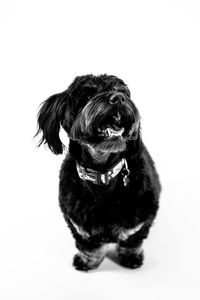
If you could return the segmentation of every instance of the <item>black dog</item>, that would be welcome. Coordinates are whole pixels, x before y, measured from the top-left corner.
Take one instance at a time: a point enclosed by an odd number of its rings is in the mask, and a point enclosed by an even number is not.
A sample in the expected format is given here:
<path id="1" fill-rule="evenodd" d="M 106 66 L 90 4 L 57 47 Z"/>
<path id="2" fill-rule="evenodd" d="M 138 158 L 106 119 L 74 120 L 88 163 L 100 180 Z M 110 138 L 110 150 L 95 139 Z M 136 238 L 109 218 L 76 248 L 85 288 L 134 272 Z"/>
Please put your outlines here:
<path id="1" fill-rule="evenodd" d="M 87 75 L 76 78 L 66 91 L 52 96 L 43 103 L 38 116 L 39 129 L 37 135 L 41 130 L 43 134 L 39 145 L 46 143 L 53 153 L 59 154 L 63 153 L 64 146 L 59 137 L 60 124 L 67 133 L 69 138 L 69 151 L 62 165 L 60 174 L 59 199 L 61 209 L 76 241 L 76 245 L 79 251 L 75 256 L 73 263 L 76 269 L 86 271 L 97 267 L 106 255 L 107 244 L 115 243 L 118 260 L 121 265 L 131 268 L 136 268 L 142 265 L 144 257 L 141 244 L 148 234 L 158 209 L 158 202 L 160 191 L 160 183 L 152 160 L 141 139 L 140 126 L 140 116 L 137 108 L 131 100 L 130 91 L 122 80 L 114 76 L 103 75 L 99 76 Z"/>

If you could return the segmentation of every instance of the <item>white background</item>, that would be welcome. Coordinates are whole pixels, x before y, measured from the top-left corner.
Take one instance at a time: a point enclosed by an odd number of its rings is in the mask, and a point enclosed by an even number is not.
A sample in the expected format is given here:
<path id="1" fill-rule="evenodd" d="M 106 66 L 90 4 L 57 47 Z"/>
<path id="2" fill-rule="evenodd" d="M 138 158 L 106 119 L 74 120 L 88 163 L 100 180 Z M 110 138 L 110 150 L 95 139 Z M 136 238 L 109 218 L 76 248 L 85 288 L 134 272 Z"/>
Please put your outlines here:
<path id="1" fill-rule="evenodd" d="M 200 299 L 199 283 L 200 247 L 199 213 L 200 209 L 199 174 L 200 166 L 199 162 L 200 150 L 199 134 L 200 86 L 200 10 L 199 1 L 192 0 L 142 1 L 126 0 L 43 1 L 1 0 L 0 15 L 0 86 L 0 131 L 1 152 L 0 159 L 1 184 L 0 207 L 0 298 L 4 300 L 57 299 L 146 299 Z M 67 88 L 75 76 L 88 73 L 100 74 L 105 73 L 117 75 L 127 83 L 132 92 L 133 99 L 138 107 L 142 116 L 143 140 L 148 147 L 156 163 L 163 187 L 159 215 L 148 239 L 144 245 L 146 255 L 145 266 L 139 270 L 127 270 L 106 259 L 98 270 L 88 274 L 75 271 L 70 264 L 75 251 L 74 242 L 66 226 L 58 205 L 58 175 L 63 156 L 55 156 L 43 147 L 37 149 L 36 142 L 32 138 L 36 130 L 36 115 L 39 104 L 53 93 L 60 92 Z M 67 142 L 65 135 L 62 139 Z"/>

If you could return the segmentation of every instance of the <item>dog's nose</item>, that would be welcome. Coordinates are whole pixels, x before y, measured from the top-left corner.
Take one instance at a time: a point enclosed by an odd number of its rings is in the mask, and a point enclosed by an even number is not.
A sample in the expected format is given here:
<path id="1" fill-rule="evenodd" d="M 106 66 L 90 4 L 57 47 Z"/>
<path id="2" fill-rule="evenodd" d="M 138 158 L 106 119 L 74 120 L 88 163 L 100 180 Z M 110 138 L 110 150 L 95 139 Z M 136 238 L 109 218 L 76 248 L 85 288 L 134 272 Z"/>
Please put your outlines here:
<path id="1" fill-rule="evenodd" d="M 121 103 L 122 105 L 125 101 L 125 97 L 123 93 L 117 92 L 118 93 L 114 93 L 113 96 L 112 94 L 109 100 L 110 103 L 113 104 Z"/>

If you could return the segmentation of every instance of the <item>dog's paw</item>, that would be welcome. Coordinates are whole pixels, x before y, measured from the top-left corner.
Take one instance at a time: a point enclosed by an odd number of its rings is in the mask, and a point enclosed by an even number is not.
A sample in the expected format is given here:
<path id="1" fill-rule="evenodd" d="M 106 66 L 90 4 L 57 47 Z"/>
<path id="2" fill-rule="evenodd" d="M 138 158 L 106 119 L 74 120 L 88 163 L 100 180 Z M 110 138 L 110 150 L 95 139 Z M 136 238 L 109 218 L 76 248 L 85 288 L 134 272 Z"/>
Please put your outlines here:
<path id="1" fill-rule="evenodd" d="M 120 265 L 122 265 L 124 267 L 134 269 L 141 267 L 143 264 L 144 258 L 144 254 L 142 250 L 140 253 L 133 253 L 119 253 L 118 256 Z"/>
<path id="2" fill-rule="evenodd" d="M 86 271 L 92 270 L 97 268 L 101 262 L 100 260 L 91 260 L 82 253 L 79 253 L 75 255 L 73 261 L 73 266 L 74 266 L 76 270 L 83 271 L 88 272 Z"/>
<path id="3" fill-rule="evenodd" d="M 73 266 L 74 266 L 76 270 L 85 271 L 91 270 L 90 269 L 88 265 L 83 259 L 80 254 L 76 254 L 74 257 L 73 262 Z"/>

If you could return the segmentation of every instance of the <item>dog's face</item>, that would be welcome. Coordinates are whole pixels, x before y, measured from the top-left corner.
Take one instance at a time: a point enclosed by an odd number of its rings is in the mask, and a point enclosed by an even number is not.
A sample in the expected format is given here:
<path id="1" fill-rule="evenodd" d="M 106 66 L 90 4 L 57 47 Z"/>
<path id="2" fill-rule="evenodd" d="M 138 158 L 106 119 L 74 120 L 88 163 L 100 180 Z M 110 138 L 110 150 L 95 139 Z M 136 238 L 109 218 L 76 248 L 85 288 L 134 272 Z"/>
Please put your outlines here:
<path id="1" fill-rule="evenodd" d="M 125 150 L 127 140 L 134 139 L 138 136 L 139 128 L 139 114 L 137 108 L 131 100 L 130 92 L 128 88 L 122 80 L 114 76 L 103 75 L 99 76 L 87 75 L 76 78 L 66 91 L 60 94 L 54 95 L 45 101 L 40 110 L 38 118 L 39 128 L 38 132 L 42 129 L 43 135 L 41 142 L 45 142 L 53 152 L 57 154 L 62 153 L 62 144 L 59 138 L 59 134 L 60 124 L 65 129 L 70 139 L 74 140 L 83 145 L 86 145 L 96 151 L 102 152 L 119 152 Z"/>

